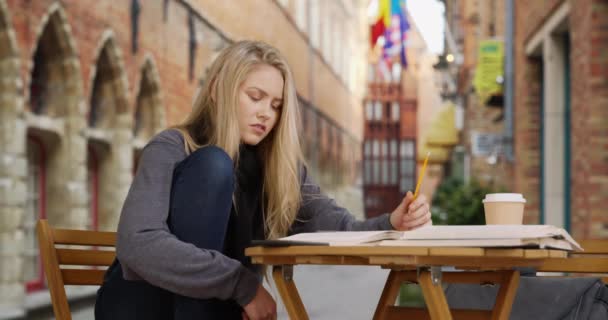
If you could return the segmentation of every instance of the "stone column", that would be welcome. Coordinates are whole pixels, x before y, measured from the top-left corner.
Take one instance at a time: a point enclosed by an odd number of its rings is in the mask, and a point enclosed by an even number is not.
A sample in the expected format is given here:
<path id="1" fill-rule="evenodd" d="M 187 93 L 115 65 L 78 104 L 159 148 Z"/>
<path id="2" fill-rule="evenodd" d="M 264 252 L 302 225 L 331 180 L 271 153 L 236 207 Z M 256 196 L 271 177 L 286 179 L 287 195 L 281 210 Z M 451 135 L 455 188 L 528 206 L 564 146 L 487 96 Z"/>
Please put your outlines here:
<path id="1" fill-rule="evenodd" d="M 27 190 L 26 185 L 27 173 L 26 148 L 26 126 L 23 117 L 23 97 L 19 94 L 23 85 L 19 76 L 19 62 L 18 57 L 0 60 L 0 67 L 0 128 L 0 282 L 0 309 L 14 309 L 18 314 L 25 293 L 22 281 L 22 262 L 21 253 L 23 249 L 24 235 L 20 229 L 25 207 Z"/>

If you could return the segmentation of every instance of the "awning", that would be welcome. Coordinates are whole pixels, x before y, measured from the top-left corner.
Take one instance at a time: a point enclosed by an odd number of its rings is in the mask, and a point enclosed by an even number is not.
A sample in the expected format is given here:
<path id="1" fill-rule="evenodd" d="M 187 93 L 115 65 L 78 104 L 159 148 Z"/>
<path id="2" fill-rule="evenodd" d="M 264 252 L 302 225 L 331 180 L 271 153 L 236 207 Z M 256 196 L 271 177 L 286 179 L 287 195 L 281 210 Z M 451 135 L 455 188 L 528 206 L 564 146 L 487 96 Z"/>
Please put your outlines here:
<path id="1" fill-rule="evenodd" d="M 455 106 L 451 103 L 447 103 L 443 109 L 435 116 L 426 132 L 425 139 L 427 145 L 431 147 L 451 147 L 458 144 L 458 131 L 455 122 Z"/>
<path id="2" fill-rule="evenodd" d="M 423 163 L 428 152 L 430 152 L 429 157 L 428 164 L 442 164 L 448 162 L 450 159 L 450 153 L 451 149 L 444 147 L 438 147 L 430 146 L 426 143 L 420 143 L 417 152 L 417 162 Z"/>

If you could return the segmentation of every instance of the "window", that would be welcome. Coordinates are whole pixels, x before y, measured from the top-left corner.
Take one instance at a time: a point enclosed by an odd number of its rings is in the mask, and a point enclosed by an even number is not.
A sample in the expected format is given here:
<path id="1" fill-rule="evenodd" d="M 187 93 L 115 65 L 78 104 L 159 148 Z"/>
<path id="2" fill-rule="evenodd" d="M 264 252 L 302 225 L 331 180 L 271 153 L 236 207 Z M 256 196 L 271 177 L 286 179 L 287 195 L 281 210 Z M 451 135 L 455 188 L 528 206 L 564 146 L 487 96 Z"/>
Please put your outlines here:
<path id="1" fill-rule="evenodd" d="M 391 119 L 395 122 L 399 122 L 400 120 L 400 109 L 399 102 L 395 101 L 393 103 L 392 101 Z"/>
<path id="2" fill-rule="evenodd" d="M 26 290 L 29 292 L 40 289 L 44 286 L 42 269 L 35 227 L 37 220 L 41 218 L 45 218 L 45 207 L 46 183 L 45 179 L 46 171 L 45 154 L 42 142 L 36 138 L 29 137 L 27 144 L 28 176 L 27 179 L 27 194 L 24 219 L 22 223 L 25 239 L 23 258 L 23 272 L 26 283 Z"/>
<path id="3" fill-rule="evenodd" d="M 396 139 L 392 139 L 391 141 L 390 139 L 390 179 L 389 183 L 392 185 L 397 185 L 398 181 L 398 143 Z"/>
<path id="4" fill-rule="evenodd" d="M 391 172 L 390 179 L 389 183 L 392 185 L 397 185 L 398 181 L 398 160 L 396 159 L 392 159 L 390 160 L 391 168 Z"/>
<path id="5" fill-rule="evenodd" d="M 141 12 L 141 6 L 138 0 L 132 0 L 131 5 L 130 15 L 131 19 L 131 37 L 132 43 L 131 41 L 132 53 L 134 54 L 138 52 L 139 19 Z"/>
<path id="6" fill-rule="evenodd" d="M 400 157 L 400 192 L 404 193 L 408 191 L 413 191 L 414 187 L 414 179 L 416 175 L 415 157 L 415 153 L 414 148 L 415 144 L 413 140 L 401 140 Z"/>
<path id="7" fill-rule="evenodd" d="M 386 186 L 389 182 L 388 159 L 387 160 L 388 150 L 388 145 L 387 141 L 383 140 L 381 143 L 381 152 L 382 160 L 381 165 L 382 175 L 381 184 Z"/>
<path id="8" fill-rule="evenodd" d="M 372 151 L 371 153 L 372 145 L 371 147 L 372 142 L 370 141 L 365 141 L 364 146 L 364 156 L 365 162 L 364 160 L 365 165 L 364 172 L 364 180 L 366 184 L 368 184 L 372 182 L 372 174 L 371 157 Z"/>
<path id="9" fill-rule="evenodd" d="M 295 15 L 296 23 L 299 29 L 305 31 L 307 27 L 307 5 L 308 1 L 306 0 L 296 0 L 296 10 Z"/>
<path id="10" fill-rule="evenodd" d="M 375 120 L 378 121 L 382 120 L 382 104 L 380 101 L 376 101 L 375 104 L 375 111 L 374 109 L 375 116 Z"/>
<path id="11" fill-rule="evenodd" d="M 373 120 L 374 114 L 374 106 L 372 101 L 367 101 L 366 106 L 366 120 Z"/>
<path id="12" fill-rule="evenodd" d="M 380 153 L 380 148 L 379 141 L 377 140 L 373 140 L 373 157 L 378 157 Z"/>
<path id="13" fill-rule="evenodd" d="M 310 18 L 311 16 L 310 33 L 310 37 L 313 47 L 319 49 L 320 45 L 320 30 L 319 28 L 320 24 L 319 20 L 320 14 L 320 0 L 311 0 L 311 11 Z"/>
<path id="14" fill-rule="evenodd" d="M 373 140 L 373 157 L 372 161 L 373 165 L 373 179 L 372 177 L 373 184 L 379 184 L 380 182 L 380 164 L 378 159 L 380 154 L 380 145 L 378 140 Z"/>
<path id="15" fill-rule="evenodd" d="M 392 79 L 394 83 L 399 83 L 401 78 L 401 69 L 402 71 L 401 64 L 399 63 L 394 63 L 392 66 Z"/>
<path id="16" fill-rule="evenodd" d="M 413 158 L 414 154 L 414 148 L 413 141 L 408 140 L 405 140 L 401 141 L 401 152 L 400 154 L 402 158 L 406 157 L 410 157 Z"/>
<path id="17" fill-rule="evenodd" d="M 322 10 L 323 14 L 321 23 L 322 25 L 321 27 L 323 31 L 321 35 L 322 37 L 322 46 L 321 51 L 324 58 L 326 62 L 331 63 L 329 60 L 329 55 L 331 43 L 332 29 L 330 24 L 332 20 L 331 17 L 331 12 L 327 6 L 329 6 L 328 2 L 324 1 L 323 2 L 326 6 L 325 10 Z"/>
<path id="18" fill-rule="evenodd" d="M 390 154 L 391 158 L 397 158 L 398 153 L 397 146 L 397 140 L 393 139 L 391 139 L 390 142 Z"/>

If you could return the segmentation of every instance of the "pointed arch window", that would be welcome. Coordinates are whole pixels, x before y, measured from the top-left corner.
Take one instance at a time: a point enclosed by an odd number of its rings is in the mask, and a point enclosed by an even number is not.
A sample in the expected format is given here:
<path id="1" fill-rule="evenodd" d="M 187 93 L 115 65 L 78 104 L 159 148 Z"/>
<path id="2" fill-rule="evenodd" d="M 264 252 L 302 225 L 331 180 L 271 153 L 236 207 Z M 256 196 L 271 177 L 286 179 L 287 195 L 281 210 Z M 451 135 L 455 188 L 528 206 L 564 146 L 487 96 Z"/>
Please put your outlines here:
<path id="1" fill-rule="evenodd" d="M 188 19 L 189 41 L 189 80 L 191 81 L 194 79 L 195 75 L 196 53 L 197 49 L 197 40 L 195 24 L 196 24 L 194 14 L 191 9 L 188 14 Z"/>
<path id="2" fill-rule="evenodd" d="M 122 64 L 119 59 L 120 54 L 117 51 L 113 38 L 109 38 L 104 44 L 97 59 L 90 101 L 90 108 L 88 122 L 89 127 L 99 129 L 112 129 L 116 127 L 116 117 L 128 111 L 125 85 L 124 84 Z"/>
<path id="3" fill-rule="evenodd" d="M 107 128 L 110 124 L 110 115 L 115 113 L 110 111 L 115 107 L 114 95 L 112 85 L 113 72 L 109 60 L 107 49 L 107 45 L 105 45 L 101 52 L 96 67 L 96 71 L 92 91 L 90 105 L 90 110 L 88 122 L 90 127 L 95 128 Z"/>
<path id="4" fill-rule="evenodd" d="M 52 117 L 65 116 L 69 110 L 74 110 L 78 87 L 74 87 L 77 74 L 73 68 L 66 67 L 70 59 L 74 57 L 74 49 L 69 41 L 70 35 L 62 31 L 67 23 L 58 10 L 50 15 L 38 41 L 33 57 L 33 68 L 30 75 L 29 92 L 29 106 L 32 113 Z"/>
<path id="5" fill-rule="evenodd" d="M 132 53 L 137 53 L 138 49 L 139 24 L 139 18 L 141 11 L 141 6 L 139 0 L 131 0 L 131 11 L 130 9 L 131 16 L 131 37 Z"/>
<path id="6" fill-rule="evenodd" d="M 159 77 L 154 66 L 153 60 L 147 59 L 142 68 L 139 89 L 136 100 L 133 133 L 135 139 L 134 144 L 134 173 L 136 172 L 137 164 L 139 156 L 144 145 L 150 138 L 164 128 L 166 123 L 165 114 L 165 110 L 162 102 Z"/>
<path id="7" fill-rule="evenodd" d="M 30 107 L 32 112 L 39 115 L 44 114 L 51 116 L 60 115 L 59 105 L 54 105 L 65 94 L 65 85 L 62 79 L 62 74 L 58 63 L 52 63 L 60 58 L 63 53 L 59 44 L 58 36 L 52 26 L 54 13 L 49 20 L 41 36 L 35 51 L 33 59 L 34 67 L 31 74 L 30 85 Z"/>

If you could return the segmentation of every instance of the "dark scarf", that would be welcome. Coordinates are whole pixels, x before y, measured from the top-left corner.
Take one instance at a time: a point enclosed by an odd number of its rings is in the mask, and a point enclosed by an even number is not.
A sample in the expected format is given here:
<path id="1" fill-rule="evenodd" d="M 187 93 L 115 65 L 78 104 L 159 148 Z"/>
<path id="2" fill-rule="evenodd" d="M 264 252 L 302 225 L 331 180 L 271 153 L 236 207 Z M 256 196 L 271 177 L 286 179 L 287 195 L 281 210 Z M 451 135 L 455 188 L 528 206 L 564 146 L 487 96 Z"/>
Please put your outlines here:
<path id="1" fill-rule="evenodd" d="M 263 178 L 263 168 L 261 162 L 258 157 L 256 147 L 244 145 L 240 147 L 238 165 L 235 176 L 235 191 L 234 202 L 231 212 L 225 242 L 225 254 L 240 261 L 247 267 L 251 269 L 256 270 L 251 263 L 250 258 L 246 257 L 244 253 L 245 248 L 249 247 L 252 239 L 264 239 L 263 219 L 261 207 L 261 203 Z"/>

